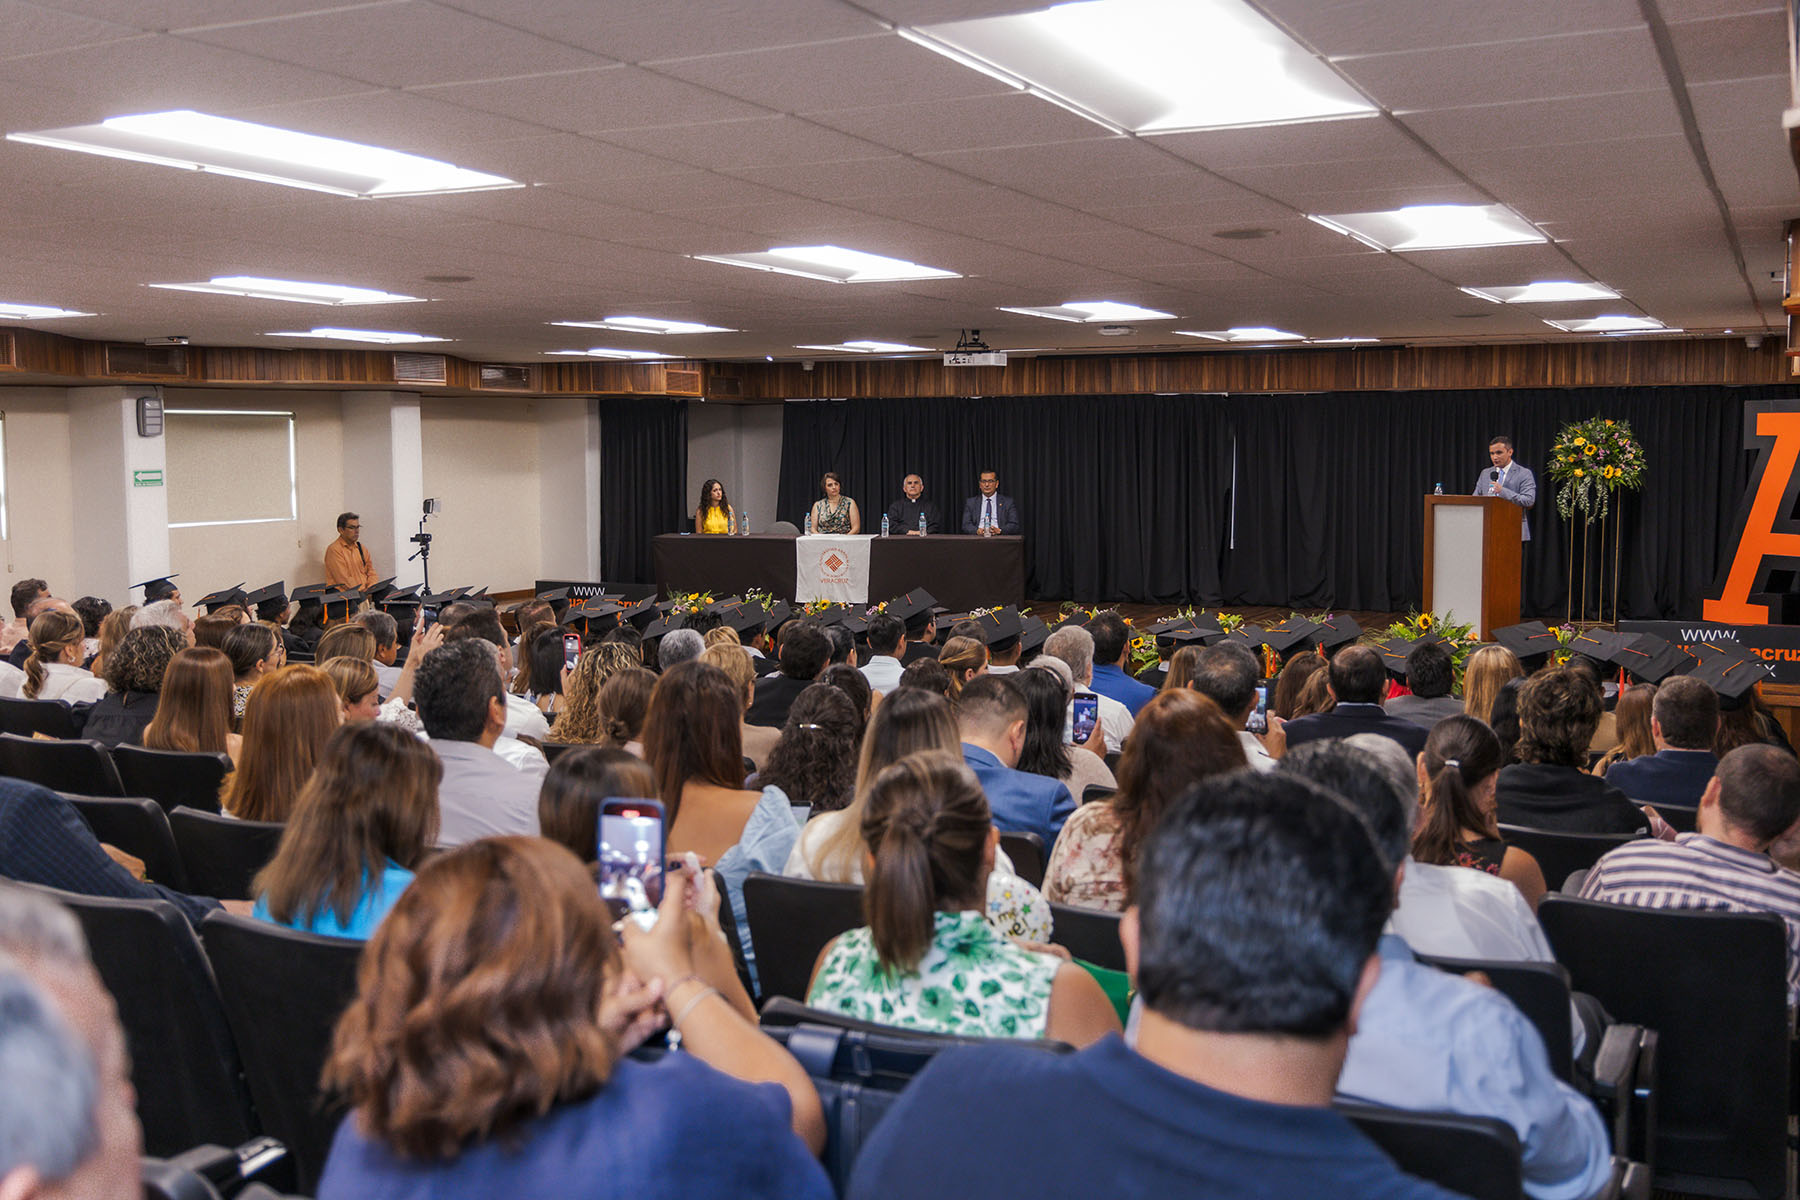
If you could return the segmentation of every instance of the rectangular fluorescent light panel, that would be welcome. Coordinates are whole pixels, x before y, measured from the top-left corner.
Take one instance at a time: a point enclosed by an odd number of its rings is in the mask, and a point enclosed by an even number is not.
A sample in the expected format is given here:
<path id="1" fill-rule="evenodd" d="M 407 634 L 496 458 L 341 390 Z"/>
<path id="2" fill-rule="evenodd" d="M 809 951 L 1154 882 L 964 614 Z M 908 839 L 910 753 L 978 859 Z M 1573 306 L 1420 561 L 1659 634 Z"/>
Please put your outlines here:
<path id="1" fill-rule="evenodd" d="M 27 320 L 93 316 L 97 314 L 48 306 L 32 305 L 0 301 L 0 319 Z"/>
<path id="2" fill-rule="evenodd" d="M 99 124 L 6 134 L 8 140 L 199 171 L 353 197 L 403 196 L 522 187 L 514 180 L 399 151 L 185 110 L 108 118 Z"/>
<path id="3" fill-rule="evenodd" d="M 1176 319 L 1173 314 L 1121 302 L 1103 301 L 1071 301 L 1058 306 L 1038 307 L 1001 307 L 1002 311 L 1075 323 L 1086 323 L 1140 320 L 1161 320 Z"/>
<path id="4" fill-rule="evenodd" d="M 1621 295 L 1615 290 L 1598 282 L 1539 281 L 1523 286 L 1493 287 L 1463 287 L 1459 290 L 1474 297 L 1500 304 L 1541 303 L 1618 299 Z"/>
<path id="5" fill-rule="evenodd" d="M 1566 321 L 1546 320 L 1545 323 L 1566 332 L 1577 333 L 1610 333 L 1625 332 L 1666 331 L 1667 327 L 1661 321 L 1650 317 L 1614 314 Z"/>
<path id="6" fill-rule="evenodd" d="M 334 306 L 424 302 L 424 298 L 342 285 L 247 276 L 215 277 L 207 282 L 149 284 L 155 288 Z"/>
<path id="7" fill-rule="evenodd" d="M 587 357 L 612 360 L 634 361 L 661 360 L 680 357 L 671 353 L 596 347 L 585 349 L 573 349 L 548 351 L 553 356 Z"/>
<path id="8" fill-rule="evenodd" d="M 1541 243 L 1549 238 L 1504 205 L 1419 205 L 1386 211 L 1308 216 L 1316 223 L 1385 251 L 1414 251 Z"/>
<path id="9" fill-rule="evenodd" d="M 833 345 L 798 345 L 796 349 L 830 352 L 872 353 L 936 353 L 929 348 L 904 344 L 869 340 L 855 340 Z"/>
<path id="10" fill-rule="evenodd" d="M 1268 327 L 1235 327 L 1227 330 L 1215 331 L 1174 331 L 1180 335 L 1222 342 L 1241 343 L 1256 343 L 1306 341 L 1303 335 Z"/>
<path id="11" fill-rule="evenodd" d="M 673 334 L 693 334 L 737 331 L 732 329 L 691 322 L 672 321 L 634 316 L 610 316 L 597 321 L 556 321 L 549 324 L 564 327 L 605 329 L 636 333 L 664 335 Z"/>
<path id="12" fill-rule="evenodd" d="M 1113 131 L 1149 134 L 1373 115 L 1377 107 L 1338 72 L 1242 0 L 1084 0 L 1030 12 L 902 29 L 902 35 L 955 61 L 1077 113 Z"/>
<path id="13" fill-rule="evenodd" d="M 407 332 L 367 330 L 329 327 L 316 327 L 309 331 L 274 331 L 264 335 L 274 337 L 312 338 L 389 345 L 452 341 L 452 339 Z"/>
<path id="14" fill-rule="evenodd" d="M 961 278 L 958 273 L 831 245 L 796 247 L 776 247 L 764 252 L 729 255 L 695 255 L 695 259 L 839 283 L 856 283 L 948 278 Z"/>

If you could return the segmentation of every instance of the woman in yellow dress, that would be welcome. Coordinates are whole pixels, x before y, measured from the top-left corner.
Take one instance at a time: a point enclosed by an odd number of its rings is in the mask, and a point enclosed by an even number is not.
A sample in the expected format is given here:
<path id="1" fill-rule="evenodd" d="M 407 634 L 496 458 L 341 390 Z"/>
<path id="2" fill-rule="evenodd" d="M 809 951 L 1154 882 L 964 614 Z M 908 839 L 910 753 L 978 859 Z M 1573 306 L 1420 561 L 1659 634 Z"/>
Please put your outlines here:
<path id="1" fill-rule="evenodd" d="M 736 517 L 721 482 L 716 479 L 709 479 L 703 484 L 694 517 L 694 532 L 708 534 L 732 534 L 736 532 Z"/>

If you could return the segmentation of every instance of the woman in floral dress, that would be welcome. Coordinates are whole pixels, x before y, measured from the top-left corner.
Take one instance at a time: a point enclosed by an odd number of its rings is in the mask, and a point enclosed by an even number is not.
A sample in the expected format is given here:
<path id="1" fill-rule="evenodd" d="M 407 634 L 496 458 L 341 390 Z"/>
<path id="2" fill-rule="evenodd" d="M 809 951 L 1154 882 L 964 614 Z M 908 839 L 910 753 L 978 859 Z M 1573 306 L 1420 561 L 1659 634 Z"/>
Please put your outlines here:
<path id="1" fill-rule="evenodd" d="M 826 472 L 820 483 L 824 497 L 813 504 L 811 512 L 811 531 L 816 534 L 857 534 L 861 532 L 859 509 L 854 499 L 842 495 L 842 481 L 836 472 Z"/>
<path id="2" fill-rule="evenodd" d="M 810 1006 L 896 1027 L 967 1036 L 1054 1039 L 1081 1047 L 1121 1028 L 1106 993 L 1084 969 L 1051 954 L 1025 949 L 1000 934 L 986 919 L 984 897 L 998 842 L 984 794 L 972 771 L 952 754 L 929 752 L 907 756 L 881 772 L 869 789 L 862 825 L 872 858 L 867 870 L 865 909 L 871 924 L 836 937 L 822 952 L 807 996 Z"/>

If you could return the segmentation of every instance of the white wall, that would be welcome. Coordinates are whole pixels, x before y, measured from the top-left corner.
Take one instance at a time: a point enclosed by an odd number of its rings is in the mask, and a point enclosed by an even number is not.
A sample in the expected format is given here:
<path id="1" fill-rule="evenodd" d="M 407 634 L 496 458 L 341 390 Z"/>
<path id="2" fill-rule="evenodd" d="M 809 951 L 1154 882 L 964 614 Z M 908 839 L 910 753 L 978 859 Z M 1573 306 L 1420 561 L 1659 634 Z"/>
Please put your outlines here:
<path id="1" fill-rule="evenodd" d="M 5 459 L 3 463 L 8 514 L 8 536 L 0 545 L 4 558 L 4 591 L 0 591 L 0 616 L 12 619 L 4 597 L 17 580 L 34 577 L 45 579 L 54 593 L 73 599 L 79 596 L 74 579 L 78 539 L 71 465 L 71 429 L 65 388 L 9 388 L 0 390 L 0 411 L 4 412 Z"/>
<path id="2" fill-rule="evenodd" d="M 489 587 L 492 591 L 529 589 L 541 570 L 538 404 L 525 400 L 478 398 L 426 398 L 421 408 L 424 495 L 442 500 L 443 512 L 426 525 L 432 534 L 431 581 L 435 589 L 457 586 Z"/>
<path id="3" fill-rule="evenodd" d="M 696 503 L 701 484 L 708 478 L 719 478 L 737 511 L 749 511 L 753 532 L 764 532 L 777 517 L 775 510 L 781 454 L 782 406 L 690 402 L 688 409 L 688 506 Z"/>

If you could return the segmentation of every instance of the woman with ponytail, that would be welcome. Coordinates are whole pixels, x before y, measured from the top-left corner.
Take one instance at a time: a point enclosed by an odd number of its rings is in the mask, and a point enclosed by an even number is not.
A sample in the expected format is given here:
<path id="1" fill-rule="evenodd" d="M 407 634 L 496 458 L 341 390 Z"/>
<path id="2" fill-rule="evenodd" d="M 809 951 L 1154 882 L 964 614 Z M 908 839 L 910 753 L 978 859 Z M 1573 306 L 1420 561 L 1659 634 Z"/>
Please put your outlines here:
<path id="1" fill-rule="evenodd" d="M 53 609 L 42 613 L 29 624 L 29 640 L 31 651 L 24 664 L 25 678 L 21 694 L 27 699 L 62 700 L 72 704 L 97 702 L 107 692 L 105 682 L 83 669 L 85 629 L 82 619 L 72 612 Z"/>
<path id="2" fill-rule="evenodd" d="M 1470 715 L 1449 717 L 1435 724 L 1417 763 L 1422 812 L 1411 855 L 1419 863 L 1479 869 L 1513 882 L 1534 910 L 1547 888 L 1538 862 L 1526 851 L 1504 844 L 1496 820 L 1495 786 L 1504 757 L 1498 738 L 1486 724 Z"/>
<path id="3" fill-rule="evenodd" d="M 936 751 L 909 755 L 882 770 L 869 787 L 861 820 L 868 851 L 863 908 L 868 925 L 837 937 L 821 953 L 807 997 L 811 1006 L 886 1025 L 962 1036 L 1048 1038 L 1083 1047 L 1120 1028 L 1110 1001 L 1087 970 L 1053 955 L 1024 948 L 1001 935 L 987 919 L 985 897 L 999 842 L 986 799 L 972 770 L 955 755 Z"/>

